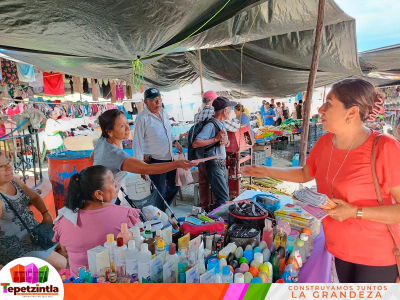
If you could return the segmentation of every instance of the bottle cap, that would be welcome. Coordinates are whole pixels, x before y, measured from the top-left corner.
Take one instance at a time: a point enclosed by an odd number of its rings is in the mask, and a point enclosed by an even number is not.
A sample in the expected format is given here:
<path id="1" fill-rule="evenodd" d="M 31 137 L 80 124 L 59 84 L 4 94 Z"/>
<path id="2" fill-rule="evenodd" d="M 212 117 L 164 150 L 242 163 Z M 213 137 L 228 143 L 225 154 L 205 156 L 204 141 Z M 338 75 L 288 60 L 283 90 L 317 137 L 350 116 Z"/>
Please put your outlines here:
<path id="1" fill-rule="evenodd" d="M 176 247 L 174 243 L 171 243 L 169 246 L 169 254 L 171 255 L 175 255 L 176 253 Z"/>
<path id="2" fill-rule="evenodd" d="M 114 234 L 107 234 L 107 243 L 112 244 L 110 243 L 114 243 Z"/>
<path id="3" fill-rule="evenodd" d="M 143 226 L 143 222 L 138 222 L 137 225 L 139 228 L 143 228 L 144 224 Z"/>
<path id="4" fill-rule="evenodd" d="M 228 266 L 224 266 L 222 269 L 222 274 L 224 275 L 228 275 L 229 276 L 231 272 L 230 268 Z"/>
<path id="5" fill-rule="evenodd" d="M 134 238 L 136 238 L 140 237 L 140 228 L 135 226 L 136 227 L 131 228 L 130 230 L 132 233 Z"/>
<path id="6" fill-rule="evenodd" d="M 303 229 L 303 233 L 305 233 L 305 234 L 310 236 L 312 232 L 311 231 L 309 228 L 305 228 Z"/>
<path id="7" fill-rule="evenodd" d="M 161 230 L 162 229 L 158 228 L 156 230 L 156 236 L 161 236 Z"/>
<path id="8" fill-rule="evenodd" d="M 135 240 L 129 240 L 128 245 L 128 249 L 130 250 L 134 250 L 136 248 L 136 244 Z"/>
<path id="9" fill-rule="evenodd" d="M 309 238 L 307 234 L 306 233 L 302 233 L 300 236 L 300 238 L 301 240 L 306 242 L 306 240 L 307 242 Z"/>
<path id="10" fill-rule="evenodd" d="M 164 248 L 165 247 L 165 243 L 161 238 L 159 241 L 158 239 L 157 246 L 159 248 Z"/>
<path id="11" fill-rule="evenodd" d="M 120 238 L 117 238 L 117 247 L 122 247 L 124 244 L 123 238 L 122 237 L 118 237 Z"/>
<path id="12" fill-rule="evenodd" d="M 128 227 L 127 223 L 122 223 L 121 226 L 121 233 L 127 233 L 128 229 Z"/>
<path id="13" fill-rule="evenodd" d="M 299 247 L 303 247 L 304 245 L 304 241 L 303 241 L 299 239 L 296 241 L 296 245 Z"/>
<path id="14" fill-rule="evenodd" d="M 148 251 L 148 244 L 146 243 L 142 243 L 141 246 L 141 253 L 147 253 Z"/>

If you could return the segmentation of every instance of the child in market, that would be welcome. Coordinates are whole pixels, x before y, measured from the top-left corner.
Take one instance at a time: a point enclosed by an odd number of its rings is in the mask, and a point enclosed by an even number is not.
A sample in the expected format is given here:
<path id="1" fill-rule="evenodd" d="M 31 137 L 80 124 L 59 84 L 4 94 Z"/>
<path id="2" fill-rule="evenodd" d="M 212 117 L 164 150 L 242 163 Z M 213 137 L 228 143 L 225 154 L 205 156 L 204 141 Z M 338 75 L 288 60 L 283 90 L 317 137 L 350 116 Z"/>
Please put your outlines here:
<path id="1" fill-rule="evenodd" d="M 59 216 L 56 220 L 54 229 L 55 233 L 53 241 L 59 241 L 64 249 L 68 254 L 70 269 L 74 275 L 78 275 L 78 267 L 83 266 L 88 267 L 87 250 L 91 249 L 99 245 L 103 245 L 106 241 L 107 234 L 113 234 L 116 236 L 120 231 L 122 223 L 127 223 L 129 228 L 137 224 L 139 216 L 139 210 L 112 204 L 111 201 L 116 198 L 119 190 L 118 184 L 114 179 L 112 172 L 103 166 L 99 165 L 89 167 L 72 176 L 68 188 L 65 206 L 59 210 Z"/>

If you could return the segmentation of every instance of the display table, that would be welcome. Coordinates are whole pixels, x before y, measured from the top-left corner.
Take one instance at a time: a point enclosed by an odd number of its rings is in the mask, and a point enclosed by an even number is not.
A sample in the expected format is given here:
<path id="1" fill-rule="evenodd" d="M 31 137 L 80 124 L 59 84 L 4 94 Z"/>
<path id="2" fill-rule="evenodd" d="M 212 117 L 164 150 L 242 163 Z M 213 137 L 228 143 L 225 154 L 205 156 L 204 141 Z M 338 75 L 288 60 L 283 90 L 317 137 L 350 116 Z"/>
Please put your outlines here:
<path id="1" fill-rule="evenodd" d="M 324 231 L 321 223 L 321 227 L 320 234 L 314 240 L 313 245 L 313 249 L 311 252 L 311 256 L 307 258 L 307 261 L 300 270 L 299 277 L 299 283 L 331 283 L 331 278 L 332 256 L 325 248 L 325 240 Z M 234 201 L 249 199 L 256 195 L 263 194 L 269 194 L 257 191 L 247 190 L 234 199 Z M 288 196 L 274 195 L 280 199 L 281 205 L 285 205 L 293 202 L 292 198 Z"/>
<path id="2" fill-rule="evenodd" d="M 179 137 L 180 134 L 184 134 L 184 133 L 188 132 L 193 125 L 194 124 L 189 124 L 191 125 L 184 125 L 176 126 L 172 126 L 171 133 L 172 131 L 172 134 L 178 137 Z"/>
<path id="3" fill-rule="evenodd" d="M 92 150 L 94 149 L 93 144 L 93 135 L 90 135 L 86 136 L 78 136 L 68 137 L 64 139 L 64 144 L 67 150 L 70 151 L 75 151 Z"/>

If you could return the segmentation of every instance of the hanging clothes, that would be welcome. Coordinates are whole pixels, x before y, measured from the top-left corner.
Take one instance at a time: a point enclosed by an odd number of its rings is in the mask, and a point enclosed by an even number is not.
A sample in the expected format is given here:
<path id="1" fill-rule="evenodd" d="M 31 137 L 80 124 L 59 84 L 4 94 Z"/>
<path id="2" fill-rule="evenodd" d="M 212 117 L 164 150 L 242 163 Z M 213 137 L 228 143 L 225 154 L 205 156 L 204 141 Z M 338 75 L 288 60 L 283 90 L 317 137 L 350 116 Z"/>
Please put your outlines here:
<path id="1" fill-rule="evenodd" d="M 98 101 L 99 95 L 98 84 L 95 79 L 91 79 L 92 91 L 92 96 L 94 101 Z"/>
<path id="2" fill-rule="evenodd" d="M 34 93 L 43 93 L 44 87 L 43 77 L 43 73 L 42 71 L 38 71 L 36 72 L 35 73 L 35 80 L 30 82 L 29 85 L 30 86 L 33 88 Z"/>
<path id="3" fill-rule="evenodd" d="M 65 93 L 63 78 L 62 74 L 60 73 L 50 73 L 45 72 L 43 73 L 44 89 L 44 93 L 48 95 L 64 95 Z"/>
<path id="4" fill-rule="evenodd" d="M 103 98 L 106 99 L 111 99 L 111 90 L 110 83 L 108 80 L 107 86 L 104 82 L 104 79 L 102 85 L 103 94 Z"/>
<path id="5" fill-rule="evenodd" d="M 76 76 L 73 76 L 73 83 L 74 93 L 83 93 L 83 87 L 81 83 L 80 77 Z"/>
<path id="6" fill-rule="evenodd" d="M 13 86 L 15 86 L 19 84 L 18 73 L 16 63 L 13 61 L 8 60 L 3 58 L 0 58 L 1 63 L 2 77 L 2 84 L 7 84 Z"/>
<path id="7" fill-rule="evenodd" d="M 133 95 L 132 88 L 131 84 L 127 82 L 126 85 L 126 95 L 127 99 L 132 99 Z"/>
<path id="8" fill-rule="evenodd" d="M 111 83 L 111 93 L 112 95 L 111 102 L 114 103 L 117 101 L 116 84 L 116 83 L 117 82 L 113 81 Z"/>
<path id="9" fill-rule="evenodd" d="M 122 84 L 116 84 L 116 100 L 123 100 L 125 98 L 124 89 Z"/>
<path id="10" fill-rule="evenodd" d="M 18 75 L 19 80 L 23 82 L 30 82 L 35 80 L 35 75 L 34 68 L 32 65 L 21 63 L 17 63 L 17 67 Z"/>
<path id="11" fill-rule="evenodd" d="M 83 78 L 83 92 L 85 93 L 89 93 L 89 86 L 87 78 Z"/>

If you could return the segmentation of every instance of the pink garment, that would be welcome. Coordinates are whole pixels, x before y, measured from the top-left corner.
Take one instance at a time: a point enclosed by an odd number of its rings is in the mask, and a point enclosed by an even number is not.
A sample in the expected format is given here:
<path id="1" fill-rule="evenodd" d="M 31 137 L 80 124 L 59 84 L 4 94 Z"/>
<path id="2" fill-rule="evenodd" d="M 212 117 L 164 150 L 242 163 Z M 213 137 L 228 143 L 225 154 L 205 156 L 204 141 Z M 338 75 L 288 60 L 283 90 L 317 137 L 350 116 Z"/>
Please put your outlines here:
<path id="1" fill-rule="evenodd" d="M 79 210 L 77 224 L 76 228 L 73 223 L 63 216 L 54 226 L 55 234 L 53 240 L 55 242 L 60 242 L 61 245 L 65 246 L 68 253 L 70 270 L 75 276 L 78 275 L 78 267 L 83 266 L 88 267 L 87 251 L 99 245 L 103 245 L 106 241 L 107 234 L 114 234 L 115 240 L 120 231 L 121 223 L 128 223 L 128 229 L 138 223 L 139 210 L 122 206 L 118 206 L 111 204 L 104 208 L 96 210 Z"/>
<path id="2" fill-rule="evenodd" d="M 2 126 L 1 124 L 0 131 L 0 138 L 3 137 L 6 133 L 6 129 L 4 123 Z"/>
<path id="3" fill-rule="evenodd" d="M 123 100 L 125 98 L 124 89 L 122 84 L 117 84 L 116 87 L 116 99 L 119 100 Z"/>
<path id="4" fill-rule="evenodd" d="M 13 109 L 9 107 L 7 111 L 7 115 L 11 116 L 15 115 L 20 114 L 20 110 L 18 106 L 14 109 Z"/>

